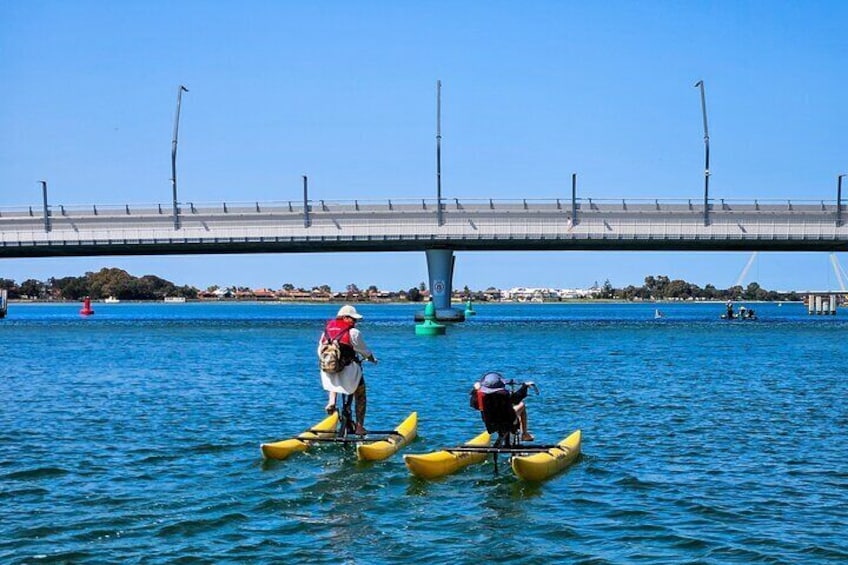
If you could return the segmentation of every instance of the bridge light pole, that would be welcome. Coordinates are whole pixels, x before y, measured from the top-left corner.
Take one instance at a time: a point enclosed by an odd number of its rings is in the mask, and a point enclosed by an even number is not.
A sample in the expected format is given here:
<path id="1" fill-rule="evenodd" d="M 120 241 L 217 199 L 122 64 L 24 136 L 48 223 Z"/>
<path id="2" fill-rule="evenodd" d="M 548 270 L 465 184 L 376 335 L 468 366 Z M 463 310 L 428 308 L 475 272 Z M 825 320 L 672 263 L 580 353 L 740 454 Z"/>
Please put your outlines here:
<path id="1" fill-rule="evenodd" d="M 303 185 L 303 198 L 304 220 L 304 227 L 309 228 L 311 224 L 309 213 L 308 196 L 308 180 L 307 175 L 302 175 Z"/>
<path id="2" fill-rule="evenodd" d="M 576 173 L 572 173 L 572 226 L 576 226 L 578 222 L 577 215 L 577 202 L 576 198 L 577 182 L 577 177 Z"/>
<path id="3" fill-rule="evenodd" d="M 710 171 L 709 170 L 709 141 L 707 115 L 705 96 L 705 90 L 704 81 L 700 80 L 693 86 L 700 88 L 701 103 L 703 120 L 705 151 L 705 168 L 704 191 L 704 225 L 709 226 L 709 200 L 708 196 Z"/>
<path id="4" fill-rule="evenodd" d="M 836 226 L 838 227 L 842 225 L 842 207 L 841 203 L 842 187 L 842 179 L 848 175 L 848 174 L 842 174 L 838 176 L 837 197 L 837 211 Z"/>
<path id="5" fill-rule="evenodd" d="M 172 154 L 171 158 L 172 170 L 172 175 L 171 179 L 172 183 L 173 209 L 174 229 L 178 230 L 180 226 L 179 219 L 179 215 L 177 191 L 176 158 L 177 152 L 178 134 L 182 92 L 188 92 L 188 89 L 181 84 L 178 89 L 178 94 L 175 119 L 172 146 Z"/>
<path id="6" fill-rule="evenodd" d="M 42 187 L 43 207 L 43 214 L 44 226 L 45 232 L 50 232 L 51 230 L 48 207 L 47 188 L 47 181 L 39 181 Z"/>
<path id="7" fill-rule="evenodd" d="M 436 144 L 436 166 L 437 188 L 437 221 L 439 226 L 443 225 L 441 188 L 441 103 L 441 81 L 437 79 L 437 121 Z"/>

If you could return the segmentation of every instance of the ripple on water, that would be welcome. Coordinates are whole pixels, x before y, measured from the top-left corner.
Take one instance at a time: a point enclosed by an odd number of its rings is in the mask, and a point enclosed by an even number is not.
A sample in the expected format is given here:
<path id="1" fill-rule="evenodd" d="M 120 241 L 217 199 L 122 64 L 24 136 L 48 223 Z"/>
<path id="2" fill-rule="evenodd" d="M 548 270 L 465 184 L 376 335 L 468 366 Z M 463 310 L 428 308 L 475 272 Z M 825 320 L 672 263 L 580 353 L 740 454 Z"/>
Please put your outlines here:
<path id="1" fill-rule="evenodd" d="M 193 519 L 193 518 L 181 520 L 177 522 L 165 525 L 159 528 L 155 535 L 162 537 L 179 536 L 191 536 L 199 532 L 204 532 L 221 528 L 226 528 L 250 519 L 247 515 L 239 512 L 234 512 L 208 518 Z"/>
<path id="2" fill-rule="evenodd" d="M 45 495 L 49 494 L 49 490 L 39 487 L 27 485 L 17 488 L 8 488 L 0 491 L 0 500 L 11 499 L 18 501 L 23 501 L 28 499 L 32 501 L 36 500 Z"/>
<path id="3" fill-rule="evenodd" d="M 7 480 L 15 480 L 24 481 L 31 480 L 50 479 L 64 476 L 69 474 L 69 470 L 61 467 L 51 466 L 41 466 L 12 472 L 0 475 L 0 479 Z"/>

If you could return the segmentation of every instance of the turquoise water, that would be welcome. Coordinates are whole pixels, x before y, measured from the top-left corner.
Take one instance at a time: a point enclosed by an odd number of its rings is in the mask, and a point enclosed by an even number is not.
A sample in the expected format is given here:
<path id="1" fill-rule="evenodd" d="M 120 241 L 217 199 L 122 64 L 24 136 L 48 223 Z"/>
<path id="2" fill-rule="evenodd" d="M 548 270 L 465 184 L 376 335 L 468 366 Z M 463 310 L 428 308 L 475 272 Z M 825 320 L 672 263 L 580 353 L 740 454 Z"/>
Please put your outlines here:
<path id="1" fill-rule="evenodd" d="M 834 317 L 809 317 L 801 304 L 757 305 L 758 322 L 719 321 L 722 304 L 660 305 L 666 317 L 655 321 L 653 304 L 477 305 L 478 316 L 439 338 L 416 338 L 411 319 L 416 306 L 360 306 L 366 318 L 361 328 L 381 362 L 366 367 L 369 390 L 368 426 L 390 429 L 412 410 L 420 412 L 419 437 L 405 452 L 423 452 L 465 441 L 481 431 L 479 416 L 467 407 L 467 391 L 476 376 L 489 368 L 538 383 L 542 394 L 529 398 L 530 424 L 540 442 L 555 442 L 579 427 L 583 432 L 583 455 L 568 471 L 543 484 L 522 484 L 508 470 L 495 477 L 491 463 L 430 483 L 410 477 L 399 454 L 382 463 L 358 464 L 352 452 L 326 445 L 282 462 L 262 463 L 257 445 L 296 434 L 320 419 L 325 398 L 316 373 L 315 344 L 324 319 L 335 313 L 335 306 L 263 304 L 94 304 L 95 316 L 81 319 L 78 305 L 13 305 L 0 326 L 3 371 L 0 380 L 0 563 L 198 562 L 373 563 L 434 562 L 477 563 L 499 557 L 503 562 L 658 563 L 831 563 L 848 559 L 848 460 L 845 441 L 848 419 L 847 310 Z"/>

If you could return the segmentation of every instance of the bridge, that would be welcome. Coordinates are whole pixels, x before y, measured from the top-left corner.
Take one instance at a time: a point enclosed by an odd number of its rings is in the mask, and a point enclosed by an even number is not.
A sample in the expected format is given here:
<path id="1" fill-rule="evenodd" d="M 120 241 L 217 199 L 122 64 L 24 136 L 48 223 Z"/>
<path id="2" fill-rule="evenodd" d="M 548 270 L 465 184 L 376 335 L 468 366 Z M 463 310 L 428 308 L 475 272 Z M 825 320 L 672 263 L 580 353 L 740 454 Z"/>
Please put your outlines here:
<path id="1" fill-rule="evenodd" d="M 711 201 L 706 211 L 703 202 L 682 201 L 570 199 L 544 200 L 438 199 L 366 201 L 330 201 L 318 200 L 206 204 L 183 203 L 173 209 L 171 205 L 73 206 L 55 205 L 38 208 L 0 209 L 0 257 L 254 253 L 292 253 L 390 251 L 426 251 L 431 293 L 440 319 L 455 316 L 450 306 L 454 251 L 477 250 L 636 250 L 667 251 L 848 251 L 848 230 L 842 220 L 843 208 L 840 201 Z"/>

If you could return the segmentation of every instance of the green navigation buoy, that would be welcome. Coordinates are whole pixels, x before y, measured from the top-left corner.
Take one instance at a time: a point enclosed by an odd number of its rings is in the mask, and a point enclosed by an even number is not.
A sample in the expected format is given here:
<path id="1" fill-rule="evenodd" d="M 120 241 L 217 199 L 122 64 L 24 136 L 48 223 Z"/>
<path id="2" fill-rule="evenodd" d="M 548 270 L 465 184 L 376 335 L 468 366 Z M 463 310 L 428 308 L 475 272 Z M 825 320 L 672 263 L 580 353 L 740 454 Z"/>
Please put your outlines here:
<path id="1" fill-rule="evenodd" d="M 446 326 L 435 322 L 435 308 L 432 302 L 428 302 L 424 310 L 424 322 L 415 326 L 416 335 L 428 336 L 443 335 L 446 333 Z"/>
<path id="2" fill-rule="evenodd" d="M 473 316 L 477 314 L 477 312 L 473 310 L 473 308 L 470 298 L 466 303 L 466 305 L 464 313 L 466 317 Z"/>

